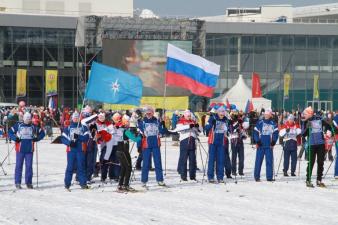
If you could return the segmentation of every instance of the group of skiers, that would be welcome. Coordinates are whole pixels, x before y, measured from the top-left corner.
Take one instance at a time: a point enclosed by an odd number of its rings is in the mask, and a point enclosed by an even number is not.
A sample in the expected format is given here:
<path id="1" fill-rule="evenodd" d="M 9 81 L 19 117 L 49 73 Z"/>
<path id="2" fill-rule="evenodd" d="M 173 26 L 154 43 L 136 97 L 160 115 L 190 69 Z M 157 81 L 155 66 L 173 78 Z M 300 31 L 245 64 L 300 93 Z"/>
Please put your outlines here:
<path id="1" fill-rule="evenodd" d="M 175 126 L 168 130 L 165 123 L 152 107 L 148 106 L 141 110 L 136 110 L 131 113 L 107 113 L 102 110 L 94 111 L 88 106 L 81 111 L 67 112 L 63 119 L 61 140 L 67 150 L 67 164 L 64 181 L 65 189 L 70 190 L 74 171 L 81 188 L 88 189 L 95 176 L 101 175 L 101 182 L 106 183 L 107 179 L 118 182 L 117 191 L 135 191 L 130 185 L 131 175 L 133 168 L 129 150 L 130 141 L 137 146 L 139 153 L 135 168 L 141 169 L 141 178 L 142 186 L 147 188 L 148 177 L 153 158 L 157 184 L 165 187 L 161 156 L 161 136 L 170 134 L 179 137 L 179 157 L 177 169 L 182 181 L 192 180 L 196 182 L 197 161 L 196 156 L 197 148 L 200 143 L 199 136 L 202 131 L 208 138 L 207 178 L 209 183 L 222 183 L 236 175 L 244 176 L 244 141 L 248 136 L 248 131 L 253 127 L 251 134 L 257 150 L 254 171 L 254 180 L 260 182 L 261 167 L 265 156 L 267 181 L 274 181 L 274 147 L 280 140 L 283 147 L 284 162 L 283 169 L 284 176 L 288 176 L 289 167 L 291 158 L 291 176 L 296 176 L 297 156 L 297 147 L 302 144 L 307 153 L 308 165 L 306 183 L 307 187 L 314 187 L 311 182 L 312 170 L 317 157 L 317 185 L 321 187 L 325 186 L 322 181 L 325 152 L 329 148 L 332 152 L 332 147 L 335 142 L 335 134 L 338 127 L 338 114 L 333 118 L 331 125 L 309 107 L 303 111 L 301 119 L 296 119 L 297 115 L 289 114 L 283 124 L 276 123 L 273 118 L 273 113 L 271 109 L 265 109 L 255 124 L 250 124 L 250 118 L 240 111 L 234 110 L 229 111 L 225 104 L 215 104 L 206 118 L 206 123 L 202 126 L 198 123 L 195 115 L 189 110 L 184 111 L 181 115 L 175 113 Z M 46 132 L 40 126 L 32 124 L 32 115 L 27 111 L 23 116 L 23 121 L 16 123 L 9 131 L 9 138 L 15 142 L 17 153 L 16 157 L 15 180 L 16 187 L 20 190 L 23 162 L 26 162 L 26 177 L 25 182 L 28 188 L 32 188 L 32 161 L 35 143 L 44 138 Z M 338 177 L 338 166 L 336 162 L 335 176 Z M 303 139 L 303 143 L 299 140 Z"/>

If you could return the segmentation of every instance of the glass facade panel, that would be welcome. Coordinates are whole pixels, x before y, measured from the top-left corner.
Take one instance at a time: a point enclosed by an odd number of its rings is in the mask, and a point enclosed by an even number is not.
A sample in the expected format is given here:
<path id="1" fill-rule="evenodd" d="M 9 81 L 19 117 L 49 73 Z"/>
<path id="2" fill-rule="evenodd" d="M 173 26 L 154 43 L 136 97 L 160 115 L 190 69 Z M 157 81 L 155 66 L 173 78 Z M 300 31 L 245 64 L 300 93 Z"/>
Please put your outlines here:
<path id="1" fill-rule="evenodd" d="M 280 109 L 284 106 L 287 110 L 300 108 L 301 109 L 305 107 L 308 101 L 312 101 L 313 97 L 314 75 L 319 75 L 320 101 L 333 101 L 333 109 L 338 108 L 338 101 L 334 101 L 338 96 L 338 55 L 338 37 L 334 36 L 320 36 L 286 35 L 227 35 L 221 37 L 218 33 L 218 38 L 223 38 L 225 43 L 229 43 L 229 47 L 225 47 L 224 52 L 224 58 L 228 58 L 222 64 L 221 70 L 228 82 L 220 82 L 216 91 L 218 94 L 226 92 L 236 81 L 239 74 L 243 74 L 245 80 L 250 87 L 251 85 L 251 76 L 252 72 L 260 73 L 262 89 L 264 97 L 271 99 L 274 108 Z M 283 80 L 285 72 L 291 74 L 292 80 L 290 88 L 289 99 L 283 101 Z M 211 53 L 214 45 L 210 40 L 217 35 L 207 34 L 207 39 L 206 46 L 207 50 L 207 58 L 212 60 L 213 56 L 208 53 Z M 229 63 L 227 68 L 226 62 Z M 219 54 L 218 57 L 223 57 Z"/>

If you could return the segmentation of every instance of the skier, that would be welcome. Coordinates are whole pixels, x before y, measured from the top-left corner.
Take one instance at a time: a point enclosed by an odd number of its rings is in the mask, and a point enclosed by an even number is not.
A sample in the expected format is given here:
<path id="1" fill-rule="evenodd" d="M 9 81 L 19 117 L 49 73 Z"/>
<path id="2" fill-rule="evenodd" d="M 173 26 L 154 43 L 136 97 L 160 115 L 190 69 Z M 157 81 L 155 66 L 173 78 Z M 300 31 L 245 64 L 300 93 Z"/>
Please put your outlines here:
<path id="1" fill-rule="evenodd" d="M 257 148 L 255 164 L 254 175 L 256 182 L 260 182 L 260 176 L 261 168 L 263 161 L 265 155 L 266 162 L 266 175 L 267 181 L 274 181 L 273 176 L 273 148 L 278 140 L 278 128 L 276 123 L 272 119 L 272 110 L 267 108 L 264 112 L 264 118 L 258 121 L 254 129 L 253 137 L 256 144 L 257 144 Z"/>
<path id="2" fill-rule="evenodd" d="M 132 131 L 129 127 L 129 116 L 125 115 L 122 118 L 122 126 L 124 127 L 123 138 L 123 142 L 119 142 L 116 154 L 121 166 L 121 169 L 119 178 L 118 191 L 135 191 L 135 189 L 131 188 L 129 184 L 132 170 L 132 166 L 131 157 L 129 151 L 129 140 L 131 140 L 135 142 L 140 142 L 141 140 L 141 136 L 139 136 Z"/>
<path id="3" fill-rule="evenodd" d="M 208 172 L 207 171 L 208 179 L 209 183 L 215 183 L 214 177 L 215 169 L 215 163 L 216 165 L 216 175 L 218 183 L 224 183 L 224 174 L 225 156 L 228 149 L 228 136 L 229 120 L 225 117 L 226 111 L 224 105 L 218 107 L 216 110 L 217 114 L 210 115 L 208 122 L 205 128 L 208 136 L 209 149 Z M 230 176 L 231 170 L 230 159 L 226 163 L 230 169 L 227 172 L 227 176 Z"/>
<path id="4" fill-rule="evenodd" d="M 325 146 L 325 142 L 323 132 L 330 130 L 330 126 L 318 115 L 314 115 L 314 113 L 311 107 L 309 107 L 304 110 L 304 118 L 305 116 L 304 127 L 305 127 L 302 131 L 303 137 L 308 137 L 308 150 L 309 154 L 308 158 L 309 160 L 307 168 L 307 172 L 306 187 L 314 187 L 311 181 L 313 167 L 317 157 L 317 180 L 316 184 L 320 187 L 325 187 L 325 185 L 322 181 L 322 177 L 324 168 Z"/>
<path id="5" fill-rule="evenodd" d="M 283 138 L 284 163 L 284 169 L 283 167 L 284 176 L 289 177 L 288 173 L 290 158 L 291 156 L 291 176 L 296 176 L 295 174 L 297 163 L 297 137 L 301 134 L 301 130 L 298 124 L 296 124 L 294 120 L 294 115 L 290 114 L 287 121 L 283 124 L 281 129 L 279 133 L 280 137 Z"/>
<path id="6" fill-rule="evenodd" d="M 190 180 L 196 180 L 196 140 L 198 133 L 199 124 L 195 122 L 192 118 L 192 114 L 190 110 L 186 110 L 183 116 L 179 119 L 174 131 L 179 133 L 180 147 L 180 152 L 178 166 L 178 171 L 181 177 L 181 181 L 187 181 L 187 162 L 189 159 L 189 170 Z"/>
<path id="7" fill-rule="evenodd" d="M 72 115 L 72 120 L 70 126 L 64 129 L 61 138 L 62 143 L 67 146 L 67 164 L 64 181 L 66 190 L 69 190 L 71 184 L 73 172 L 74 162 L 76 162 L 77 170 L 77 175 L 82 189 L 88 189 L 85 167 L 85 157 L 83 145 L 88 141 L 89 137 L 89 132 L 87 127 L 79 123 L 80 117 L 79 113 L 75 111 Z"/>
<path id="8" fill-rule="evenodd" d="M 237 174 L 237 156 L 239 161 L 238 166 L 239 175 L 242 176 L 244 175 L 243 171 L 244 167 L 244 145 L 243 141 L 247 138 L 246 134 L 243 128 L 243 122 L 242 118 L 238 118 L 239 116 L 237 112 L 232 112 L 231 114 L 231 118 L 229 130 L 230 134 L 230 140 L 231 144 L 232 156 L 231 155 L 232 163 L 231 161 L 232 166 L 231 171 L 232 169 L 232 175 L 236 176 Z"/>
<path id="9" fill-rule="evenodd" d="M 109 158 L 110 158 L 113 146 L 112 136 L 108 127 L 112 126 L 111 122 L 107 121 L 106 120 L 105 114 L 101 112 L 100 114 L 99 112 L 98 118 L 96 122 L 96 126 L 97 130 L 95 137 L 97 144 L 98 151 L 100 152 L 100 162 L 101 178 L 101 182 L 105 183 L 107 178 L 108 168 L 112 168 L 111 162 L 110 164 L 109 162 Z"/>
<path id="10" fill-rule="evenodd" d="M 149 167 L 151 156 L 153 156 L 155 167 L 156 180 L 159 186 L 165 186 L 163 175 L 162 165 L 161 161 L 160 144 L 160 134 L 164 134 L 166 130 L 163 122 L 159 122 L 159 120 L 154 117 L 154 109 L 150 106 L 146 106 L 144 112 L 145 110 L 145 117 L 143 121 L 139 121 L 139 125 L 138 126 L 143 136 L 142 142 L 143 156 L 143 162 L 141 176 L 141 180 L 143 184 L 143 187 L 147 187 L 146 184 L 148 181 L 148 177 L 150 166 Z"/>
<path id="11" fill-rule="evenodd" d="M 25 178 L 25 182 L 28 189 L 33 189 L 32 180 L 33 174 L 32 163 L 33 165 L 33 160 L 34 144 L 44 138 L 45 134 L 44 130 L 39 127 L 32 124 L 32 117 L 30 113 L 26 112 L 23 117 L 23 123 L 16 123 L 13 127 L 9 129 L 9 136 L 12 141 L 15 141 L 16 158 L 15 177 L 15 185 L 17 189 L 21 189 L 21 182 L 24 160 L 26 165 Z"/>
<path id="12" fill-rule="evenodd" d="M 109 176 L 110 180 L 118 181 L 120 174 L 120 168 L 121 170 L 117 156 L 117 151 L 122 150 L 123 148 L 123 141 L 124 143 L 123 136 L 125 128 L 122 122 L 122 115 L 117 112 L 113 114 L 112 119 L 113 123 L 112 125 L 108 127 L 111 134 L 112 134 L 112 138 L 113 146 L 112 151 L 110 155 L 109 160 L 111 164 L 109 166 Z"/>

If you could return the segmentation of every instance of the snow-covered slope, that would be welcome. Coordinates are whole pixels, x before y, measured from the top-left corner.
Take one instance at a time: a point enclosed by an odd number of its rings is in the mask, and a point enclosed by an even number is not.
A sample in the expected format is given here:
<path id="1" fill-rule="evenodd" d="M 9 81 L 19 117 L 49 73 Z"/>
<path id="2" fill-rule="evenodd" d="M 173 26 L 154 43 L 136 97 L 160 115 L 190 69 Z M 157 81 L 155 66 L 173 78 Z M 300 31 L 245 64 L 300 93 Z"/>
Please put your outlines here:
<path id="1" fill-rule="evenodd" d="M 171 142 L 167 138 L 167 173 L 165 179 L 170 188 L 161 188 L 156 185 L 153 172 L 150 173 L 150 191 L 140 193 L 120 194 L 115 192 L 116 183 L 108 184 L 103 187 L 99 187 L 98 177 L 90 190 L 82 190 L 76 185 L 72 186 L 73 192 L 66 192 L 63 186 L 64 173 L 66 162 L 65 146 L 61 145 L 51 145 L 46 139 L 39 144 L 39 188 L 34 190 L 24 189 L 16 192 L 13 183 L 13 179 L 15 152 L 11 153 L 11 164 L 3 166 L 8 173 L 6 177 L 0 171 L 0 224 L 39 224 L 43 225 L 64 224 L 83 224 L 87 225 L 96 224 L 195 224 L 225 224 L 230 225 L 271 224 L 338 225 L 337 211 L 338 199 L 338 183 L 332 180 L 333 166 L 330 170 L 326 179 L 327 189 L 316 188 L 310 189 L 305 187 L 305 161 L 301 162 L 301 177 L 291 178 L 284 178 L 281 174 L 282 168 L 275 182 L 269 183 L 265 181 L 265 167 L 262 168 L 262 183 L 256 183 L 252 179 L 255 151 L 250 145 L 246 144 L 245 177 L 239 178 L 236 185 L 233 180 L 227 180 L 226 184 L 181 183 L 176 171 L 178 156 L 178 147 L 173 147 Z M 203 176 L 203 166 L 198 148 L 198 167 L 201 169 L 196 177 L 201 180 Z M 7 154 L 7 145 L 1 140 L 0 149 L 0 160 Z M 277 168 L 282 147 L 277 146 L 275 150 L 275 168 Z M 131 185 L 140 190 L 140 172 L 135 173 L 136 180 Z M 164 141 L 163 139 L 162 154 L 162 159 L 164 167 Z M 203 146 L 207 149 L 206 139 L 202 137 Z M 131 156 L 137 156 L 134 148 Z M 326 160 L 325 171 L 330 162 Z M 204 161 L 207 155 L 202 154 Z"/>

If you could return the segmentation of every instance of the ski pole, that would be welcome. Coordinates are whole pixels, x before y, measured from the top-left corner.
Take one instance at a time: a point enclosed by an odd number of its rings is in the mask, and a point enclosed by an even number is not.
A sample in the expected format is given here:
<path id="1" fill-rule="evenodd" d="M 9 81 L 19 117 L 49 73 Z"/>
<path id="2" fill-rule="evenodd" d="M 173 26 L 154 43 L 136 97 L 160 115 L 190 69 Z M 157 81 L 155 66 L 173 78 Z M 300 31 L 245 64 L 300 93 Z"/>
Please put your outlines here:
<path id="1" fill-rule="evenodd" d="M 276 174 L 275 175 L 275 179 L 278 175 L 278 174 L 280 167 L 283 155 L 283 153 L 284 149 L 283 151 L 282 149 L 280 158 L 279 163 Z"/>
<path id="2" fill-rule="evenodd" d="M 336 154 L 333 161 L 331 162 L 323 178 L 325 179 L 326 176 L 333 163 L 336 161 L 337 155 L 338 154 Z"/>
<path id="3" fill-rule="evenodd" d="M 203 177 L 205 176 L 205 166 L 202 154 L 201 147 L 200 145 L 202 144 L 199 142 L 199 150 L 202 164 L 203 170 Z M 203 180 L 202 178 L 202 183 L 203 181 Z"/>
<path id="4" fill-rule="evenodd" d="M 36 184 L 37 182 L 37 187 L 38 189 L 39 181 L 39 177 L 38 162 L 38 143 L 36 143 L 36 175 L 37 173 L 36 179 L 37 177 Z"/>

